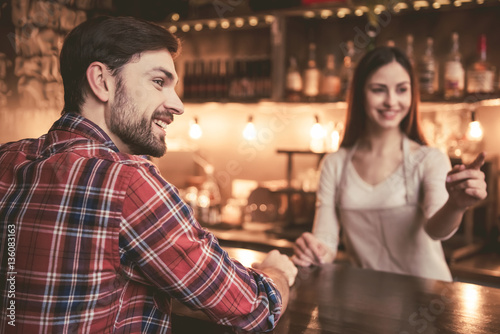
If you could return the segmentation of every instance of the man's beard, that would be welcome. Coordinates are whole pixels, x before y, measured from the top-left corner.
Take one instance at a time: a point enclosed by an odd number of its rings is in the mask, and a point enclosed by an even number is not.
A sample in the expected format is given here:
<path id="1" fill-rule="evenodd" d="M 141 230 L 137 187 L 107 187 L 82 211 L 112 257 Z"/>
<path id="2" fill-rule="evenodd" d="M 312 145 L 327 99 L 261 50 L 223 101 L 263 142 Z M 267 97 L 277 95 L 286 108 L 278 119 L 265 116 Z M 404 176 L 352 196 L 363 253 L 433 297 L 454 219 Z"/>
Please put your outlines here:
<path id="1" fill-rule="evenodd" d="M 146 155 L 156 157 L 160 157 L 164 155 L 166 151 L 165 135 L 162 135 L 159 140 L 154 136 L 152 127 L 153 125 L 152 119 L 141 118 L 138 122 L 136 118 L 140 113 L 137 107 L 130 98 L 123 83 L 122 79 L 118 76 L 116 90 L 116 101 L 111 107 L 110 130 L 119 137 L 122 142 L 127 145 L 132 154 L 139 155 Z M 153 113 L 152 118 L 154 117 L 155 113 Z"/>

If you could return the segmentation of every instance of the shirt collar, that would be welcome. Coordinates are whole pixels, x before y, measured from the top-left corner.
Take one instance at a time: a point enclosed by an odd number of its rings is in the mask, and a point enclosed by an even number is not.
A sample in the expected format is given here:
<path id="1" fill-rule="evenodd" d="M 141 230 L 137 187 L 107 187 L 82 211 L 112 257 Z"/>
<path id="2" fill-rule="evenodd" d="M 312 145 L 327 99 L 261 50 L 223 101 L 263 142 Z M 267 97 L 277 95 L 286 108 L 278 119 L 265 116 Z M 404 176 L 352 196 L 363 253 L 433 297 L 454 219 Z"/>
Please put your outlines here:
<path id="1" fill-rule="evenodd" d="M 65 113 L 54 123 L 49 131 L 49 133 L 56 131 L 68 131 L 84 137 L 97 142 L 101 143 L 116 152 L 120 152 L 116 146 L 104 130 L 102 130 L 99 126 L 88 119 L 80 115 L 73 113 Z"/>

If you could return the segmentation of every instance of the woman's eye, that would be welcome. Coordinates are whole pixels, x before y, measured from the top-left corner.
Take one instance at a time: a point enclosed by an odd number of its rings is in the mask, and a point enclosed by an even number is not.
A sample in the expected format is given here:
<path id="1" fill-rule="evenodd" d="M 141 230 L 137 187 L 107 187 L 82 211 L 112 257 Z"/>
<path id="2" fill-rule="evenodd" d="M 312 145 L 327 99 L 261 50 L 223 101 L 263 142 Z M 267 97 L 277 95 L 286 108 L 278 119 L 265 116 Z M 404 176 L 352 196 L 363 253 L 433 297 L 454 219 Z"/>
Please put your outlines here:
<path id="1" fill-rule="evenodd" d="M 406 87 L 401 87 L 400 89 L 399 87 L 399 92 L 402 93 L 404 93 L 408 91 L 408 88 Z"/>
<path id="2" fill-rule="evenodd" d="M 160 86 L 163 87 L 164 83 L 164 81 L 160 79 L 156 79 L 152 81 L 154 82 Z"/>
<path id="3" fill-rule="evenodd" d="M 370 90 L 374 93 L 380 93 L 385 91 L 384 89 L 380 88 L 373 88 Z"/>

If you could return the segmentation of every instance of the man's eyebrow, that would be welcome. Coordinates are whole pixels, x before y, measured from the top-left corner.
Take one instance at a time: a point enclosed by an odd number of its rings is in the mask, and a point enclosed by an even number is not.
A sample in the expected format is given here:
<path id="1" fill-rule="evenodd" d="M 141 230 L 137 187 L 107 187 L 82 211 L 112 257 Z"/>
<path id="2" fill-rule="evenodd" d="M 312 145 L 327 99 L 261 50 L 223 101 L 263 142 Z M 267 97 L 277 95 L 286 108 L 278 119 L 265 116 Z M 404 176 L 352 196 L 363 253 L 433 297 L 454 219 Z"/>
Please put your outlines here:
<path id="1" fill-rule="evenodd" d="M 173 74 L 169 71 L 165 69 L 162 67 L 155 67 L 152 69 L 152 73 L 154 71 L 158 71 L 163 73 L 168 79 L 173 81 L 174 79 L 174 78 Z"/>

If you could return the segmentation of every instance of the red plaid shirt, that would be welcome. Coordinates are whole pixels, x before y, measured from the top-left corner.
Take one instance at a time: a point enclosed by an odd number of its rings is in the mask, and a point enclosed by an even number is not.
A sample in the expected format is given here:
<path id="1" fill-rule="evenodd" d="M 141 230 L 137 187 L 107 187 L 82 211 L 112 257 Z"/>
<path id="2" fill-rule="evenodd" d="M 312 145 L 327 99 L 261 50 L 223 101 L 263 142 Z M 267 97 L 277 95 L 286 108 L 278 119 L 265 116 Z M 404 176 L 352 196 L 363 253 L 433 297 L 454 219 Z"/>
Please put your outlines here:
<path id="1" fill-rule="evenodd" d="M 0 333 L 170 333 L 171 298 L 175 298 L 193 309 L 200 309 L 218 323 L 248 330 L 266 331 L 273 328 L 281 313 L 281 296 L 269 278 L 230 259 L 212 234 L 203 229 L 193 217 L 192 209 L 179 198 L 177 190 L 160 176 L 158 169 L 146 159 L 121 153 L 101 129 L 81 116 L 66 114 L 55 123 L 47 134 L 37 139 L 28 139 L 0 146 L 0 300 L 1 304 Z"/>

